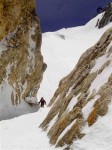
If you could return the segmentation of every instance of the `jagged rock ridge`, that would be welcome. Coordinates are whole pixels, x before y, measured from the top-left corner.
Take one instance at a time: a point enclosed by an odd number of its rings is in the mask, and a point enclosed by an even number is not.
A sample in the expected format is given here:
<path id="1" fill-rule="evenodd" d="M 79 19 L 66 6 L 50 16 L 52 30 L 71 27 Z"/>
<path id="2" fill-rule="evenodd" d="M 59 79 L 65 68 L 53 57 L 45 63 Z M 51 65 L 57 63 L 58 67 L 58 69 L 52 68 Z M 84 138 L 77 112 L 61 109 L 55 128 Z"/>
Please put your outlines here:
<path id="1" fill-rule="evenodd" d="M 36 99 L 37 93 L 39 87 L 43 76 L 43 72 L 44 72 L 46 68 L 46 64 L 43 63 L 43 58 L 40 51 L 41 45 L 41 34 L 39 20 L 35 12 L 35 4 L 34 0 L 19 0 L 21 1 L 13 0 L 0 0 L 0 41 L 1 39 L 0 46 L 0 120 L 2 119 L 6 119 L 14 117 L 19 115 L 22 114 L 30 112 L 37 111 L 38 107 L 39 106 L 33 104 L 36 103 Z M 30 101 L 31 103 L 33 102 L 34 103 L 30 105 Z"/>
<path id="2" fill-rule="evenodd" d="M 102 28 L 108 24 L 108 23 L 112 22 L 112 3 L 110 3 L 104 8 L 103 12 L 104 11 L 100 20 L 99 18 L 98 21 L 96 25 L 97 26 L 99 27 L 97 28 Z"/>
<path id="3" fill-rule="evenodd" d="M 104 33 L 99 41 L 92 47 L 85 52 L 81 57 L 78 63 L 73 71 L 68 75 L 61 80 L 59 86 L 49 104 L 49 106 L 53 106 L 52 107 L 47 116 L 40 126 L 41 128 L 45 130 L 49 127 L 50 123 L 54 120 L 55 123 L 51 127 L 48 132 L 48 135 L 50 139 L 50 143 L 56 145 L 56 147 L 63 146 L 66 144 L 68 145 L 72 144 L 73 140 L 77 139 L 78 138 L 82 138 L 85 134 L 82 129 L 83 128 L 84 128 L 87 123 L 89 125 L 87 126 L 92 126 L 97 120 L 99 116 L 103 116 L 107 113 L 108 109 L 108 106 L 112 99 L 112 69 L 111 71 L 112 65 L 112 28 L 110 28 Z M 65 131 L 68 126 L 70 128 L 65 132 L 63 131 Z"/>

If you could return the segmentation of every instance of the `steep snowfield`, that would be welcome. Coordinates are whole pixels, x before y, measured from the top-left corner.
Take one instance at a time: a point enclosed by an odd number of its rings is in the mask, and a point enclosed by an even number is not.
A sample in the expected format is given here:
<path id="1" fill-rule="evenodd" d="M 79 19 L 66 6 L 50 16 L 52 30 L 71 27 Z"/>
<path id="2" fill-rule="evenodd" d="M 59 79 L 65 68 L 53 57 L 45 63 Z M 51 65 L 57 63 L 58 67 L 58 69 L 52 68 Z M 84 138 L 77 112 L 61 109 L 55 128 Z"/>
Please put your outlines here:
<path id="1" fill-rule="evenodd" d="M 43 110 L 39 109 L 38 113 L 33 113 L 28 115 L 24 115 L 14 119 L 12 119 L 9 121 L 1 121 L 0 124 L 0 130 L 1 144 L 1 148 L 0 150 L 52 150 L 55 148 L 51 146 L 50 147 L 49 140 L 47 137 L 45 132 L 42 132 L 40 128 L 38 128 L 39 124 L 42 122 L 43 118 L 48 112 L 48 108 L 46 108 Z M 56 149 L 59 150 L 61 149 Z"/>
<path id="2" fill-rule="evenodd" d="M 53 94 L 57 87 L 60 79 L 64 76 L 68 74 L 74 67 L 82 53 L 88 48 L 95 44 L 103 33 L 107 29 L 112 26 L 112 23 L 104 28 L 99 30 L 94 27 L 99 16 L 94 19 L 90 21 L 87 25 L 80 27 L 73 28 L 67 29 L 63 29 L 56 32 L 43 34 L 42 53 L 44 57 L 44 61 L 47 63 L 48 67 L 44 75 L 44 79 L 39 90 L 38 99 L 42 96 L 46 99 L 47 103 L 48 103 Z M 50 108 L 39 109 L 38 112 L 22 116 L 13 119 L 0 122 L 0 142 L 1 150 L 54 150 L 55 148 L 49 144 L 49 140 L 45 132 L 43 132 L 38 127 L 47 114 Z M 112 150 L 111 144 L 112 138 L 112 128 L 111 124 L 112 120 L 112 105 L 110 105 L 110 108 L 106 116 L 99 119 L 93 126 L 88 129 L 88 126 L 84 132 L 88 134 L 81 140 L 74 141 L 73 147 L 70 149 L 77 150 Z M 58 148 L 57 150 L 62 150 L 62 148 Z"/>
<path id="3" fill-rule="evenodd" d="M 98 30 L 100 29 L 95 28 L 95 27 L 97 20 L 97 19 L 101 17 L 101 15 L 99 15 L 84 26 L 76 27 L 74 28 L 62 29 L 56 32 L 51 32 L 45 33 L 43 34 L 42 49 L 41 47 L 43 58 L 44 56 L 44 62 L 46 62 L 47 66 L 47 68 L 44 74 L 42 83 L 41 84 L 38 94 L 38 99 L 43 96 L 48 102 L 52 97 L 54 93 L 58 86 L 59 82 L 65 75 L 69 74 L 72 69 L 74 68 L 80 57 L 83 52 L 92 46 L 98 41 L 101 36 L 108 28 L 112 26 L 112 24 L 107 25 L 105 28 Z"/>

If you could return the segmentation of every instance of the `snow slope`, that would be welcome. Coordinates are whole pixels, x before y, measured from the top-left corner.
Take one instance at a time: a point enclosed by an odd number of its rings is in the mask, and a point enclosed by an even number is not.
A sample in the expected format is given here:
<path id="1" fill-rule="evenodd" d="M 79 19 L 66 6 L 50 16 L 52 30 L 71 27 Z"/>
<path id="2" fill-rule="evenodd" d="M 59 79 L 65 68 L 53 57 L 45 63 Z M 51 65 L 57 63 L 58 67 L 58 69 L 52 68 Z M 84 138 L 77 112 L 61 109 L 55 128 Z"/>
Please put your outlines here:
<path id="1" fill-rule="evenodd" d="M 99 30 L 94 27 L 99 16 L 94 19 L 90 21 L 87 25 L 80 27 L 73 28 L 69 29 L 63 29 L 53 33 L 47 33 L 43 34 L 42 54 L 43 54 L 46 64 L 47 62 L 48 67 L 44 75 L 44 79 L 42 83 L 39 91 L 38 98 L 42 96 L 49 102 L 49 101 L 57 87 L 60 79 L 64 76 L 68 74 L 74 67 L 82 53 L 88 48 L 96 43 L 105 30 L 112 26 L 112 23 L 104 28 Z M 49 144 L 49 139 L 46 135 L 46 133 L 41 131 L 39 127 L 40 124 L 46 116 L 50 108 L 41 108 L 38 112 L 26 115 L 21 116 L 13 119 L 0 122 L 0 142 L 1 150 L 54 150 L 55 148 Z M 91 127 L 85 131 L 87 134 L 82 140 L 78 140 L 74 142 L 73 147 L 70 149 L 77 150 L 112 150 L 111 144 L 112 138 L 112 128 L 110 123 L 112 122 L 112 106 L 111 104 L 107 115 L 101 118 Z M 64 148 L 59 148 L 56 150 L 61 150 Z"/>
<path id="2" fill-rule="evenodd" d="M 9 121 L 1 121 L 0 124 L 1 131 L 0 129 L 1 145 L 1 150 L 52 150 L 55 148 L 51 146 L 50 147 L 49 140 L 47 137 L 45 132 L 42 132 L 40 128 L 38 128 L 39 124 L 42 122 L 43 118 L 47 113 L 48 112 L 48 108 L 46 108 L 43 110 L 39 109 L 38 113 L 33 113 L 28 115 L 24 115 L 14 119 L 12 119 Z M 59 150 L 61 149 L 56 149 Z"/>
<path id="3" fill-rule="evenodd" d="M 44 60 L 44 61 L 47 65 L 47 68 L 44 74 L 42 83 L 41 84 L 38 94 L 38 98 L 39 100 L 42 96 L 46 99 L 47 103 L 52 97 L 54 93 L 58 86 L 59 82 L 62 78 L 63 77 L 70 73 L 70 71 L 74 68 L 80 57 L 83 52 L 92 46 L 98 41 L 101 36 L 108 28 L 112 26 L 112 24 L 107 25 L 105 28 L 99 29 L 95 28 L 96 23 L 98 18 L 102 17 L 101 16 L 101 14 L 99 15 L 84 26 L 83 26 L 72 28 L 58 30 L 57 32 L 48 32 L 43 34 L 42 46 L 41 51 L 42 49 L 42 53 Z"/>

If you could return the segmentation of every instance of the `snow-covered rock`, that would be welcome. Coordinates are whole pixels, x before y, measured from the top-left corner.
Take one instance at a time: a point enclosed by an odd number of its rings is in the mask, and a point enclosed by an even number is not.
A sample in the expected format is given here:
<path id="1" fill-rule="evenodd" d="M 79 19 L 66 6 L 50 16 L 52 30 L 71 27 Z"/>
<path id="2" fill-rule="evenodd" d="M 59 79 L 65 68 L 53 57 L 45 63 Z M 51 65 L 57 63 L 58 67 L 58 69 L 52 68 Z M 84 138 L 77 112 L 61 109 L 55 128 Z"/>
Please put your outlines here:
<path id="1" fill-rule="evenodd" d="M 78 62 L 75 68 L 66 76 L 60 81 L 59 86 L 51 100 L 48 106 L 52 106 L 47 116 L 40 126 L 42 129 L 47 130 L 48 127 L 54 118 L 56 120 L 54 124 L 50 127 L 48 131 L 48 135 L 50 139 L 50 143 L 52 144 L 56 144 L 56 147 L 72 144 L 73 140 L 79 139 L 83 138 L 85 134 L 84 129 L 88 124 L 88 127 L 92 126 L 98 119 L 98 118 L 103 116 L 107 114 L 109 105 L 112 101 L 112 69 L 111 71 L 112 65 L 112 28 L 109 28 L 101 37 L 99 41 L 93 46 L 83 53 Z M 71 124 L 73 125 L 67 130 L 65 129 Z M 86 27 L 90 25 L 88 23 Z M 73 122 L 75 120 L 74 124 L 72 124 Z"/>
<path id="2" fill-rule="evenodd" d="M 30 97 L 30 98 L 34 97 L 36 98 L 39 87 L 43 76 L 43 72 L 45 71 L 46 66 L 43 62 L 43 58 L 40 51 L 41 43 L 41 34 L 39 20 L 35 12 L 35 4 L 33 0 L 26 1 L 20 0 L 19 2 L 15 0 L 12 1 L 8 0 L 7 1 L 1 0 L 0 3 L 0 19 L 1 23 L 0 28 L 0 79 L 0 120 L 4 119 L 8 119 L 20 115 L 31 112 L 37 111 L 38 109 L 38 105 L 36 105 L 30 106 L 28 100 L 26 103 L 25 99 L 26 97 Z"/>
<path id="3" fill-rule="evenodd" d="M 110 3 L 102 10 L 104 11 L 102 17 L 99 19 L 98 20 L 96 26 L 98 26 L 98 28 L 101 28 L 105 26 L 109 23 L 112 22 L 112 3 Z"/>

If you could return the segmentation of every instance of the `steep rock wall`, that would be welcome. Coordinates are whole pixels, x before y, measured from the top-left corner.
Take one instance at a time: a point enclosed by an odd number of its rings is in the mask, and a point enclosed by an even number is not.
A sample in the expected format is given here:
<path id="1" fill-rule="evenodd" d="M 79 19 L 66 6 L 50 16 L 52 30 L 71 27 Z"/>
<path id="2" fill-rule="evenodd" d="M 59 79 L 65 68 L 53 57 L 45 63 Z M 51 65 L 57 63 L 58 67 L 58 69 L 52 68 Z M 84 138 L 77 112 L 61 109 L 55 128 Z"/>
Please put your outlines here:
<path id="1" fill-rule="evenodd" d="M 36 99 L 37 93 L 39 87 L 43 76 L 43 72 L 44 72 L 46 68 L 46 64 L 43 63 L 43 58 L 41 54 L 40 47 L 41 49 L 41 32 L 40 27 L 39 20 L 35 12 L 35 4 L 34 0 L 19 0 L 21 1 L 13 0 L 0 0 L 0 120 L 2 119 L 6 119 L 10 118 L 26 113 L 37 111 L 38 107 L 36 103 Z"/>
<path id="2" fill-rule="evenodd" d="M 83 130 L 86 125 L 91 126 L 96 122 L 99 116 L 103 116 L 107 113 L 109 104 L 112 100 L 112 80 L 111 82 L 112 76 L 112 28 L 110 28 L 104 33 L 99 41 L 92 47 L 85 52 L 81 57 L 79 61 L 74 70 L 60 81 L 59 86 L 51 100 L 48 106 L 52 106 L 47 116 L 40 126 L 43 130 L 47 130 L 50 125 L 50 129 L 48 131 L 48 135 L 50 139 L 50 143 L 56 145 L 56 147 L 63 146 L 66 144 L 68 145 L 72 144 L 73 140 L 77 139 L 78 138 L 83 138 L 84 135 Z M 55 122 L 54 123 L 51 127 L 50 124 L 53 120 Z"/>

